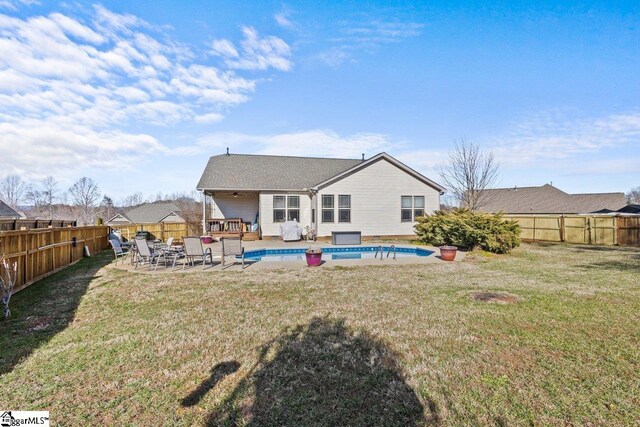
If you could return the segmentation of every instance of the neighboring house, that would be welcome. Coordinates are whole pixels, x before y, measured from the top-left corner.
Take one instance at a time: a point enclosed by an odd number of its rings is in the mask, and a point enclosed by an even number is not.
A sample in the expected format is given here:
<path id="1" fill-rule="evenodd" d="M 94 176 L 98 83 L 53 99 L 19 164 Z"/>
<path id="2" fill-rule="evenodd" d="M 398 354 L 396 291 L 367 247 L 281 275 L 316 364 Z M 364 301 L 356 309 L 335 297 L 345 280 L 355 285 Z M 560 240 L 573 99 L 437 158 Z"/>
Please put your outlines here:
<path id="1" fill-rule="evenodd" d="M 112 226 L 132 224 L 148 224 L 164 222 L 179 223 L 185 222 L 180 210 L 174 203 L 147 203 L 129 210 L 124 213 L 115 215 L 105 224 Z"/>
<path id="2" fill-rule="evenodd" d="M 4 201 L 0 200 L 0 219 L 20 219 L 25 217 L 20 213 L 12 208 L 7 204 Z"/>
<path id="3" fill-rule="evenodd" d="M 317 236 L 330 236 L 332 231 L 360 231 L 363 236 L 414 236 L 415 217 L 438 210 L 443 187 L 384 152 L 368 159 L 343 159 L 258 155 L 227 154 L 211 157 L 196 188 L 209 198 L 203 207 L 205 216 L 205 232 L 215 232 L 225 223 L 221 219 L 240 218 L 244 229 L 264 237 L 280 236 L 280 225 L 286 220 L 297 220 L 303 228 L 315 231 Z"/>
<path id="4" fill-rule="evenodd" d="M 595 211 L 591 213 L 598 214 L 603 214 L 614 215 L 621 214 L 636 215 L 640 215 L 640 204 L 629 204 L 617 210 L 603 209 Z"/>
<path id="5" fill-rule="evenodd" d="M 569 194 L 549 184 L 538 187 L 520 187 L 493 189 L 486 190 L 486 203 L 478 209 L 485 212 L 503 212 L 509 214 L 582 214 L 602 210 L 617 210 L 626 205 L 624 193 L 601 193 Z"/>

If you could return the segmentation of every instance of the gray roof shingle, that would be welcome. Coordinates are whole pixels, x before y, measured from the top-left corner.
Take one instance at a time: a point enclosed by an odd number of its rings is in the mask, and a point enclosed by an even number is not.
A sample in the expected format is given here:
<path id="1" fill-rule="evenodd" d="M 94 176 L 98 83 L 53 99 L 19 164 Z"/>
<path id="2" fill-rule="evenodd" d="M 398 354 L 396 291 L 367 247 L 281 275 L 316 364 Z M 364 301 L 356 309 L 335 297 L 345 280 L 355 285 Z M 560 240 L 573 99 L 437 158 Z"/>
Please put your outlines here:
<path id="1" fill-rule="evenodd" d="M 172 212 L 176 212 L 179 216 L 181 212 L 178 206 L 173 203 L 146 203 L 130 210 L 123 215 L 133 223 L 156 223 L 160 221 Z"/>
<path id="2" fill-rule="evenodd" d="M 617 210 L 626 205 L 624 193 L 600 193 L 578 194 L 568 194 L 551 185 L 547 184 L 540 187 L 520 187 L 493 189 L 486 190 L 486 204 L 480 208 L 481 211 L 492 212 L 518 213 L 522 214 L 533 213 L 565 214 L 594 212 L 603 209 Z"/>
<path id="3" fill-rule="evenodd" d="M 17 219 L 21 218 L 21 215 L 7 204 L 1 200 L 0 201 L 0 218 L 5 219 Z"/>
<path id="4" fill-rule="evenodd" d="M 359 159 L 343 159 L 262 155 L 233 154 L 227 155 L 223 154 L 211 157 L 197 186 L 198 189 L 270 190 L 301 190 L 305 188 L 310 188 L 352 168 L 363 161 Z"/>

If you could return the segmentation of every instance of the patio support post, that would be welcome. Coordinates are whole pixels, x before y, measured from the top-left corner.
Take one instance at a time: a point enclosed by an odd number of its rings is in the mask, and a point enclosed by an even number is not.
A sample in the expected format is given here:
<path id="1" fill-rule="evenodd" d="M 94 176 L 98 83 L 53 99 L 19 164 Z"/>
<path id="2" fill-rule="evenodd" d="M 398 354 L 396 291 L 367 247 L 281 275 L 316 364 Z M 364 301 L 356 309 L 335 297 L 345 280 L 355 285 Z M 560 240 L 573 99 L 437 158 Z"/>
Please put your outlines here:
<path id="1" fill-rule="evenodd" d="M 203 188 L 202 193 L 202 225 L 203 235 L 206 235 L 207 230 L 206 229 L 206 192 Z"/>

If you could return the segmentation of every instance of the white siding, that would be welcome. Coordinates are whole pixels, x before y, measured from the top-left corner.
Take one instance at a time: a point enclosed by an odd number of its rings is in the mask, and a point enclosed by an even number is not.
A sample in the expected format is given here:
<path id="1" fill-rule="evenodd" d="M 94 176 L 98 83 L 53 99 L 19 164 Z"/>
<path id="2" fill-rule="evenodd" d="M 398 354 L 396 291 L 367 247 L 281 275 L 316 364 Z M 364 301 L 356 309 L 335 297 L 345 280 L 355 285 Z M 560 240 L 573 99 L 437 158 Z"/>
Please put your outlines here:
<path id="1" fill-rule="evenodd" d="M 300 195 L 300 224 L 304 231 L 304 226 L 310 226 L 311 222 L 311 199 L 308 193 L 260 193 L 260 223 L 263 236 L 280 236 L 280 223 L 273 223 L 273 195 Z"/>
<path id="2" fill-rule="evenodd" d="M 240 193 L 236 198 L 231 194 L 217 193 L 212 197 L 211 212 L 211 218 L 219 219 L 222 218 L 242 218 L 242 221 L 254 223 L 259 209 L 259 199 L 257 193 Z"/>
<path id="3" fill-rule="evenodd" d="M 318 191 L 317 219 L 319 236 L 330 236 L 332 231 L 360 231 L 363 236 L 404 235 L 413 235 L 415 222 L 401 222 L 401 195 L 425 196 L 425 213 L 431 213 L 440 207 L 439 191 L 420 181 L 394 165 L 382 159 Z M 321 223 L 322 196 L 326 195 L 335 195 L 335 223 Z M 338 223 L 338 195 L 351 195 L 351 223 Z"/>

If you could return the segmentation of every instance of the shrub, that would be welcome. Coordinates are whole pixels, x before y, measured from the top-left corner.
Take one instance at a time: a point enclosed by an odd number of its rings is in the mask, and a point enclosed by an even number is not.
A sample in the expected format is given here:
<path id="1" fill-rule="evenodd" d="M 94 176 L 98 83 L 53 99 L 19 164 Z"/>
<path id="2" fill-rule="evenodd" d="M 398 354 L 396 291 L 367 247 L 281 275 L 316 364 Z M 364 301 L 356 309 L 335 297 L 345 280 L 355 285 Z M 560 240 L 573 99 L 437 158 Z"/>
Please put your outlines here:
<path id="1" fill-rule="evenodd" d="M 490 252 L 499 253 L 508 253 L 512 249 L 520 244 L 520 229 L 516 221 L 502 219 L 502 214 L 490 214 L 471 211 L 467 209 L 454 209 L 448 212 L 437 211 L 432 215 L 424 216 L 418 219 L 415 228 L 416 233 L 420 241 L 436 246 L 447 245 L 453 245 L 465 250 L 473 249 L 477 247 Z"/>

